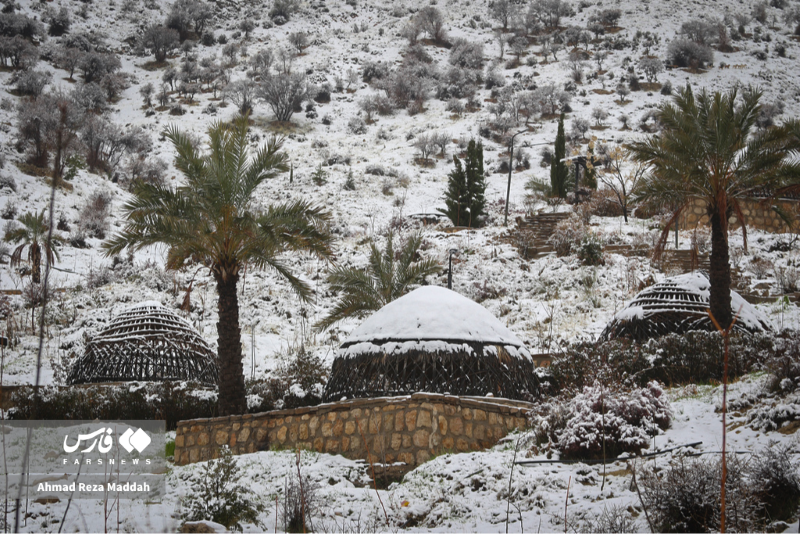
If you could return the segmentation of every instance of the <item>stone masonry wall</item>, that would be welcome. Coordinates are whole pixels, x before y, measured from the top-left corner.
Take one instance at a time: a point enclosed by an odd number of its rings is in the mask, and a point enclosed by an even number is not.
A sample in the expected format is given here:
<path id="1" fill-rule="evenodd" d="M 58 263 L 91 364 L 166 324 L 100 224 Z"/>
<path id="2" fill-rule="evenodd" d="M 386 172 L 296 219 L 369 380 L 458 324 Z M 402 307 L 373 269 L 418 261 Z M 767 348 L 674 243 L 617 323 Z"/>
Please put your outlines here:
<path id="1" fill-rule="evenodd" d="M 304 408 L 208 419 L 199 419 L 179 422 L 176 430 L 175 461 L 178 466 L 219 457 L 220 446 L 228 445 L 236 455 L 274 448 L 298 448 L 342 455 L 349 458 L 370 460 L 377 463 L 403 462 L 411 467 L 421 464 L 434 455 L 449 451 L 460 452 L 485 449 L 494 445 L 511 430 L 525 426 L 531 405 L 525 402 L 479 397 L 458 397 L 438 394 L 419 393 L 409 396 L 350 400 Z"/>
<path id="2" fill-rule="evenodd" d="M 742 212 L 746 219 L 748 228 L 752 228 L 775 233 L 785 233 L 790 231 L 785 222 L 767 205 L 762 205 L 760 201 L 754 199 L 739 201 Z M 692 230 L 696 227 L 707 225 L 709 220 L 706 210 L 706 204 L 704 200 L 698 198 L 690 202 L 680 217 L 680 229 Z M 799 201 L 786 200 L 777 202 L 785 212 L 797 214 L 800 207 Z M 731 230 L 738 229 L 740 225 L 738 220 L 734 215 L 729 221 Z M 795 231 L 799 226 L 795 222 Z"/>

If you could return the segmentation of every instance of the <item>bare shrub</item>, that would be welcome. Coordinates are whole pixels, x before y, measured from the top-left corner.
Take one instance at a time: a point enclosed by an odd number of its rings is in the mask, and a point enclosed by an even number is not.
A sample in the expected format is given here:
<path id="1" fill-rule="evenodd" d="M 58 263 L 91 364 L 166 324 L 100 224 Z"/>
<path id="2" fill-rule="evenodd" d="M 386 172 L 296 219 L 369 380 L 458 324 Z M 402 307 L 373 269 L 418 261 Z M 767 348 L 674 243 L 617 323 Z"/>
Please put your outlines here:
<path id="1" fill-rule="evenodd" d="M 90 196 L 80 214 L 78 222 L 78 226 L 79 230 L 88 236 L 100 239 L 104 239 L 109 228 L 109 219 L 111 212 L 112 194 L 107 191 L 96 191 Z"/>
<path id="2" fill-rule="evenodd" d="M 639 532 L 639 523 L 633 516 L 627 507 L 619 505 L 612 505 L 609 507 L 604 507 L 603 512 L 583 521 L 580 530 L 587 533 L 614 533 L 619 534 Z"/>
<path id="3" fill-rule="evenodd" d="M 768 277 L 772 272 L 774 268 L 774 264 L 768 259 L 759 257 L 754 257 L 751 261 L 749 265 L 749 269 L 754 275 L 758 279 L 764 279 Z"/>
<path id="4" fill-rule="evenodd" d="M 588 232 L 586 225 L 576 216 L 572 216 L 559 222 L 548 240 L 548 244 L 554 247 L 557 256 L 567 256 L 572 252 L 573 246 L 577 247 L 581 242 Z"/>
<path id="5" fill-rule="evenodd" d="M 293 113 L 300 110 L 302 102 L 309 98 L 309 88 L 308 83 L 304 75 L 297 73 L 293 74 L 286 74 L 270 75 L 263 80 L 257 94 L 269 105 L 278 121 L 289 121 Z"/>
<path id="6" fill-rule="evenodd" d="M 660 532 L 714 532 L 720 529 L 720 507 L 721 461 L 717 459 L 689 459 L 685 457 L 677 457 L 668 468 L 657 471 L 652 467 L 646 465 L 637 476 L 643 503 L 656 530 Z M 731 531 L 740 532 L 760 530 L 759 513 L 760 504 L 757 495 L 747 481 L 748 469 L 744 461 L 731 454 L 727 461 L 726 494 L 727 498 L 726 527 Z"/>
<path id="7" fill-rule="evenodd" d="M 301 532 L 305 530 L 311 532 L 315 531 L 313 523 L 321 504 L 318 493 L 320 487 L 318 483 L 312 481 L 308 475 L 302 475 L 302 482 L 294 470 L 285 484 L 280 516 L 285 532 Z"/>
<path id="8" fill-rule="evenodd" d="M 796 462 L 793 458 L 794 452 L 789 444 L 780 445 L 776 442 L 770 442 L 768 446 L 758 454 L 754 455 L 750 469 L 750 478 L 755 484 L 757 494 L 764 505 L 765 516 L 770 520 L 789 521 L 794 515 L 800 502 L 800 478 L 797 473 Z"/>

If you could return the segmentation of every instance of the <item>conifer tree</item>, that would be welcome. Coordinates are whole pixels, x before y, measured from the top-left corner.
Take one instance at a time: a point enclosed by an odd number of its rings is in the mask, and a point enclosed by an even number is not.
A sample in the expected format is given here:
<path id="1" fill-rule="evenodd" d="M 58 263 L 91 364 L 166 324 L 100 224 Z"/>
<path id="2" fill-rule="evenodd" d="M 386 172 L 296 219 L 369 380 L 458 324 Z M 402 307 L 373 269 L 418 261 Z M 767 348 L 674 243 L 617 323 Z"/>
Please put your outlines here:
<path id="1" fill-rule="evenodd" d="M 564 128 L 564 114 L 562 111 L 559 121 L 554 153 L 551 163 L 550 175 L 552 194 L 561 198 L 565 198 L 567 191 L 567 184 L 569 176 L 569 171 L 565 162 L 562 161 L 566 154 L 566 146 Z"/>
<path id="2" fill-rule="evenodd" d="M 463 163 L 458 157 L 454 156 L 455 169 L 448 176 L 448 188 L 445 194 L 446 210 L 438 210 L 448 217 L 455 226 L 465 226 L 476 227 L 481 224 L 485 211 L 485 183 L 483 171 L 483 145 L 474 141 L 469 142 L 465 159 Z"/>
<path id="3" fill-rule="evenodd" d="M 480 225 L 485 215 L 485 194 L 486 185 L 484 177 L 483 158 L 483 148 L 482 143 L 477 143 L 473 140 L 468 144 L 465 173 L 466 171 L 468 193 L 470 198 L 468 226 L 474 227 Z"/>

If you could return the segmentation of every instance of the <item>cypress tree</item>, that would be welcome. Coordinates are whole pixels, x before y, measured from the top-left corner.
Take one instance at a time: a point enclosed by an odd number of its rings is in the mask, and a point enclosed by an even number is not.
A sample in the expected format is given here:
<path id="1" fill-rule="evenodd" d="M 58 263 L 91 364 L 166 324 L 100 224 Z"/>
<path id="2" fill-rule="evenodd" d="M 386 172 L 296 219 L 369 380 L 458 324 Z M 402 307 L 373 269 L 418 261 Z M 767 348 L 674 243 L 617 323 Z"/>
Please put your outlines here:
<path id="1" fill-rule="evenodd" d="M 468 145 L 466 163 L 465 161 L 467 180 L 467 186 L 469 198 L 469 214 L 468 225 L 472 227 L 476 227 L 480 225 L 485 214 L 485 191 L 486 187 L 483 164 L 483 148 L 482 143 L 476 143 L 472 139 Z"/>
<path id="2" fill-rule="evenodd" d="M 483 148 L 481 143 L 477 143 L 473 140 L 469 144 L 464 162 L 454 155 L 455 169 L 448 174 L 448 188 L 445 194 L 445 201 L 447 208 L 439 211 L 448 217 L 455 226 L 465 226 L 476 227 L 480 225 L 485 215 L 485 191 L 486 185 L 484 177 L 483 158 Z"/>
<path id="3" fill-rule="evenodd" d="M 565 199 L 567 192 L 567 184 L 569 173 L 566 163 L 562 161 L 566 154 L 566 146 L 564 128 L 564 113 L 562 112 L 559 119 L 557 137 L 556 136 L 554 155 L 551 163 L 550 174 L 552 194 Z"/>
<path id="4" fill-rule="evenodd" d="M 594 152 L 596 137 L 593 136 L 588 145 L 586 160 L 586 170 L 584 176 L 584 184 L 591 189 L 597 190 L 597 170 L 595 166 Z"/>
<path id="5" fill-rule="evenodd" d="M 439 209 L 438 211 L 447 216 L 455 226 L 461 226 L 469 221 L 468 211 L 469 207 L 469 203 L 467 181 L 467 175 L 459 158 L 454 156 L 455 169 L 448 174 L 448 188 L 445 195 L 446 210 Z"/>

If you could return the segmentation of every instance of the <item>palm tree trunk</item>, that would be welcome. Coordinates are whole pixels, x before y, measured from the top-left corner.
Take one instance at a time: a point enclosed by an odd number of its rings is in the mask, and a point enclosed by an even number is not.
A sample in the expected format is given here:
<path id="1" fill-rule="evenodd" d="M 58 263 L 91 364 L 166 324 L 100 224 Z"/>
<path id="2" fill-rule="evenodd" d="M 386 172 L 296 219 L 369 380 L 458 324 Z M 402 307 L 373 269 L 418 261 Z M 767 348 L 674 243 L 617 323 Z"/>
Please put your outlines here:
<path id="1" fill-rule="evenodd" d="M 32 281 L 37 284 L 41 283 L 40 282 L 41 262 L 41 251 L 40 246 L 36 243 L 31 243 L 31 259 Z"/>
<path id="2" fill-rule="evenodd" d="M 711 236 L 712 247 L 710 258 L 710 310 L 722 329 L 726 329 L 732 321 L 731 302 L 731 277 L 727 236 L 723 230 L 720 218 L 722 214 L 714 213 L 710 216 L 712 229 Z"/>
<path id="3" fill-rule="evenodd" d="M 221 276 L 215 276 L 219 298 L 218 307 L 219 317 L 217 325 L 218 334 L 219 394 L 219 406 L 221 415 L 229 415 L 246 413 L 246 400 L 241 347 L 241 335 L 239 323 L 239 310 L 237 290 L 238 275 L 233 276 L 224 281 Z"/>

